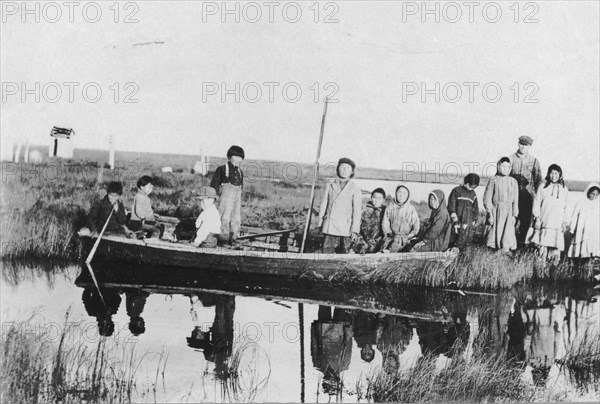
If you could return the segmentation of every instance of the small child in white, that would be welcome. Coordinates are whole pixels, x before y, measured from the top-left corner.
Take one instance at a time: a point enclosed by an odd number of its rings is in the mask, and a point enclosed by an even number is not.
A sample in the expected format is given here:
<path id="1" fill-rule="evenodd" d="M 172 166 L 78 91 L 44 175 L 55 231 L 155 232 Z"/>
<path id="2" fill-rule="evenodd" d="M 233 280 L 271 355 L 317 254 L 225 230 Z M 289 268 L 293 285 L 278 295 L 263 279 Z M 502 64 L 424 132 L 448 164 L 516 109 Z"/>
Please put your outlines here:
<path id="1" fill-rule="evenodd" d="M 217 238 L 221 230 L 221 216 L 215 205 L 215 203 L 218 198 L 215 188 L 209 187 L 202 187 L 200 193 L 197 197 L 200 201 L 202 210 L 196 221 L 196 226 L 197 230 L 193 245 L 204 248 L 216 248 L 218 239 Z"/>

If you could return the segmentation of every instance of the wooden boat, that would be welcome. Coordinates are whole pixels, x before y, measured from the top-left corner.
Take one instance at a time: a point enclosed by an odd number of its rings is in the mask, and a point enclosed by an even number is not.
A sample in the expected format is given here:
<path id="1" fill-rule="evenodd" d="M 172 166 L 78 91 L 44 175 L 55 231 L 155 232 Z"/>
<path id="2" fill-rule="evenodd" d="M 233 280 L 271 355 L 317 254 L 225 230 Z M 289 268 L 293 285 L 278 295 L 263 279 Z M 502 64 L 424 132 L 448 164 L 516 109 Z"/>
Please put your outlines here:
<path id="1" fill-rule="evenodd" d="M 247 245 L 242 244 L 238 249 L 222 248 L 198 248 L 186 242 L 173 242 L 151 238 L 141 240 L 112 235 L 104 235 L 94 256 L 94 261 L 121 262 L 150 265 L 167 265 L 198 270 L 223 271 L 254 274 L 277 275 L 295 277 L 311 274 L 322 278 L 326 278 L 343 273 L 348 275 L 369 273 L 376 270 L 397 271 L 409 270 L 414 271 L 442 270 L 450 265 L 457 255 L 457 250 L 445 252 L 370 254 L 363 255 L 353 254 L 324 254 L 317 251 L 300 254 L 289 250 L 294 247 L 280 240 L 294 240 L 289 231 L 250 235 L 245 237 L 248 241 Z M 80 233 L 83 257 L 87 257 L 96 239 L 88 234 Z M 273 243 L 273 237 L 279 237 L 279 243 Z"/>

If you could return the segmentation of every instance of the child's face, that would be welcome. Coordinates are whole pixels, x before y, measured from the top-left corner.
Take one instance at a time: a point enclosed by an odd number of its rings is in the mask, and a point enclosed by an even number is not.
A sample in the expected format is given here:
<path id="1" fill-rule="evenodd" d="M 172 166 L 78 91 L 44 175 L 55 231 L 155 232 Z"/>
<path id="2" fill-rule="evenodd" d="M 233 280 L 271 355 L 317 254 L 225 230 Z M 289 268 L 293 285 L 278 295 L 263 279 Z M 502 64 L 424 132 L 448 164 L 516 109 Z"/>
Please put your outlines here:
<path id="1" fill-rule="evenodd" d="M 511 170 L 511 164 L 508 162 L 504 162 L 500 164 L 500 172 L 503 176 L 507 176 L 510 174 Z"/>
<path id="2" fill-rule="evenodd" d="M 113 205 L 117 203 L 120 199 L 120 195 L 116 193 L 109 193 L 108 196 L 109 202 Z"/>
<path id="3" fill-rule="evenodd" d="M 146 195 L 152 194 L 150 193 L 152 192 L 154 187 L 152 183 L 148 183 L 140 188 Z"/>
<path id="4" fill-rule="evenodd" d="M 374 206 L 377 207 L 377 208 L 382 206 L 384 199 L 383 195 L 379 193 L 374 193 L 371 197 L 371 201 Z"/>
<path id="5" fill-rule="evenodd" d="M 437 199 L 434 195 L 430 194 L 429 197 L 429 205 L 432 210 L 436 210 L 439 206 L 439 203 Z"/>
<path id="6" fill-rule="evenodd" d="M 396 198 L 399 203 L 404 203 L 408 200 L 409 194 L 407 189 L 403 187 L 400 187 L 396 192 Z"/>
<path id="7" fill-rule="evenodd" d="M 352 168 L 351 164 L 343 163 L 339 165 L 338 170 L 338 174 L 340 178 L 347 179 L 352 175 Z"/>
<path id="8" fill-rule="evenodd" d="M 212 198 L 201 199 L 200 204 L 202 209 L 205 209 L 213 205 L 215 200 Z"/>
<path id="9" fill-rule="evenodd" d="M 231 156 L 230 161 L 235 167 L 239 167 L 239 166 L 243 160 L 242 157 L 238 156 Z"/>
<path id="10" fill-rule="evenodd" d="M 552 170 L 550 173 L 549 177 L 551 181 L 551 182 L 555 183 L 559 181 L 560 177 L 560 173 L 556 170 Z"/>
<path id="11" fill-rule="evenodd" d="M 589 192 L 587 196 L 589 200 L 594 200 L 600 195 L 600 191 L 599 190 L 594 188 Z"/>

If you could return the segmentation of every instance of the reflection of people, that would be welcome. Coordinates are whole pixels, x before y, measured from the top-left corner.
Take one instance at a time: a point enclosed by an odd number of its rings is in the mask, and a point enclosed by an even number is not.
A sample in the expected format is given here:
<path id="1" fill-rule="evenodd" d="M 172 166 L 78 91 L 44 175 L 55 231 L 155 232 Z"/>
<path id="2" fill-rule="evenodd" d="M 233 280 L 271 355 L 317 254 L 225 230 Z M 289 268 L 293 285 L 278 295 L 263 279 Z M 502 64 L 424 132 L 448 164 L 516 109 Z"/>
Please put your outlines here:
<path id="1" fill-rule="evenodd" d="M 520 136 L 518 142 L 518 150 L 510 156 L 511 170 L 511 176 L 517 180 L 519 192 L 518 199 L 518 216 L 517 241 L 521 247 L 524 243 L 527 232 L 531 224 L 533 200 L 536 192 L 542 181 L 542 174 L 539 161 L 528 153 L 533 141 L 532 137 L 526 136 Z"/>
<path id="2" fill-rule="evenodd" d="M 191 298 L 192 306 L 191 312 L 194 323 L 194 329 L 191 334 L 191 337 L 187 339 L 188 346 L 193 348 L 202 349 L 206 360 L 215 363 L 215 371 L 219 377 L 227 377 L 228 367 L 227 362 L 231 355 L 234 335 L 233 318 L 235 310 L 235 296 L 203 294 L 199 294 Z M 209 331 L 202 331 L 197 313 L 197 306 L 200 302 L 204 307 L 215 305 L 215 315 L 213 324 Z"/>
<path id="3" fill-rule="evenodd" d="M 377 341 L 377 347 L 382 354 L 384 370 L 389 373 L 397 371 L 400 366 L 399 357 L 406 349 L 413 335 L 413 331 L 406 321 L 400 317 L 391 315 L 386 315 L 380 320 L 379 329 L 380 336 Z"/>
<path id="4" fill-rule="evenodd" d="M 530 316 L 532 324 L 531 343 L 528 361 L 533 368 L 532 373 L 535 383 L 541 385 L 545 384 L 551 367 L 554 363 L 556 359 L 562 355 L 562 347 L 561 328 L 564 317 L 564 311 L 553 307 L 551 304 L 546 307 L 539 307 L 535 308 Z"/>
<path id="5" fill-rule="evenodd" d="M 353 326 L 354 338 L 358 347 L 361 349 L 360 353 L 362 361 L 370 362 L 374 359 L 375 353 L 373 346 L 377 344 L 377 332 L 378 320 L 376 314 L 362 311 L 357 311 L 353 320 Z"/>
<path id="6" fill-rule="evenodd" d="M 129 290 L 125 292 L 126 300 L 126 307 L 127 313 L 130 318 L 129 327 L 130 332 L 134 335 L 137 336 L 145 332 L 145 322 L 141 315 L 144 309 L 149 293 L 141 290 Z"/>
<path id="7" fill-rule="evenodd" d="M 432 354 L 436 355 L 443 354 L 448 357 L 452 357 L 456 352 L 460 353 L 467 345 L 470 333 L 470 326 L 466 318 L 466 311 L 459 310 L 451 313 L 452 322 L 448 323 L 434 322 L 421 322 L 417 328 L 417 333 L 419 337 L 419 343 L 423 354 Z"/>
<path id="8" fill-rule="evenodd" d="M 115 327 L 112 317 L 117 312 L 121 302 L 121 298 L 116 290 L 103 288 L 101 291 L 102 296 L 104 299 L 104 304 L 96 287 L 86 287 L 83 292 L 82 296 L 82 300 L 87 313 L 91 316 L 96 318 L 98 326 L 98 331 L 101 336 L 109 336 L 113 335 Z"/>
<path id="9" fill-rule="evenodd" d="M 318 315 L 318 319 L 312 322 L 311 327 L 311 354 L 313 362 L 313 366 L 323 373 L 323 391 L 331 395 L 339 393 L 342 387 L 341 372 L 348 369 L 350 365 L 353 333 L 353 328 L 349 313 L 345 310 L 336 308 L 331 315 L 331 307 L 325 306 L 319 306 Z"/>

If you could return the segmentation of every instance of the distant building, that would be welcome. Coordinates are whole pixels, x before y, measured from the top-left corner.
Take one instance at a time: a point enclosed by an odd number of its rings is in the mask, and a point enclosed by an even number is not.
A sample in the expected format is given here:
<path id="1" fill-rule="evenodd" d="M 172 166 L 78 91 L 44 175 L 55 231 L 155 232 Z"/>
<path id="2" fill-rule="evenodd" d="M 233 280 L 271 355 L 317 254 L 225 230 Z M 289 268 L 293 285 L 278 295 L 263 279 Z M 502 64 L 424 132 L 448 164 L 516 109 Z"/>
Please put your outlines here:
<path id="1" fill-rule="evenodd" d="M 75 133 L 73 129 L 62 128 L 56 127 L 53 127 L 50 135 L 52 139 L 49 149 L 49 157 L 69 158 L 73 158 L 73 140 L 72 138 Z"/>

